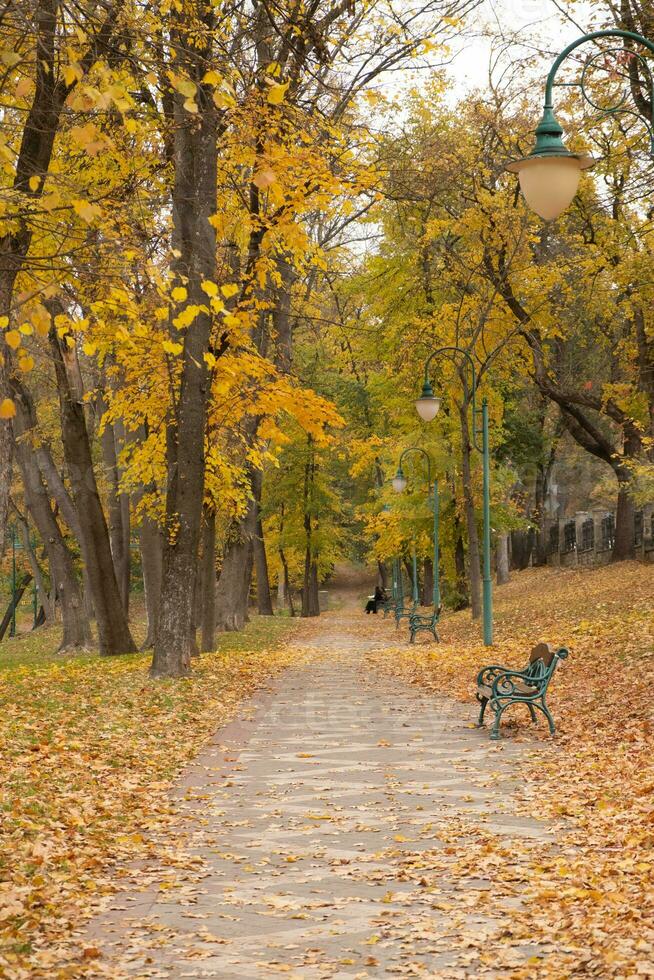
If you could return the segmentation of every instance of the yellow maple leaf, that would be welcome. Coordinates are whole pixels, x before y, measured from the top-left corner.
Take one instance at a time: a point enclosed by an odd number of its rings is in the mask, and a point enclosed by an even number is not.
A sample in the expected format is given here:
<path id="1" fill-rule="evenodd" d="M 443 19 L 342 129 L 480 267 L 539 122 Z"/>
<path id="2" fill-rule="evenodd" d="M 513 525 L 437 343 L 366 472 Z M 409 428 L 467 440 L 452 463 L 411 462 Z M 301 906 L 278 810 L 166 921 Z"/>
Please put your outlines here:
<path id="1" fill-rule="evenodd" d="M 178 77 L 179 76 L 173 76 L 171 80 L 174 88 L 187 99 L 193 99 L 197 91 L 197 86 L 191 79 Z"/>
<path id="2" fill-rule="evenodd" d="M 6 398 L 0 402 L 0 419 L 7 420 L 16 416 L 16 409 L 15 404 L 12 399 Z"/>
<path id="3" fill-rule="evenodd" d="M 213 85 L 217 85 L 222 82 L 222 78 L 218 73 L 213 70 L 208 70 L 204 75 L 202 80 L 204 84 Z"/>
<path id="4" fill-rule="evenodd" d="M 81 199 L 77 199 L 72 202 L 75 212 L 85 221 L 90 224 L 92 222 L 102 214 L 101 208 L 97 205 Z"/>
<path id="5" fill-rule="evenodd" d="M 267 95 L 267 99 L 268 103 L 275 105 L 281 104 L 284 100 L 290 83 L 276 83 L 270 86 Z"/>
<path id="6" fill-rule="evenodd" d="M 72 85 L 83 77 L 83 72 L 81 67 L 78 63 L 64 66 L 63 71 L 64 79 L 67 86 Z"/>
<path id="7" fill-rule="evenodd" d="M 19 348 L 21 343 L 21 337 L 19 331 L 15 329 L 13 329 L 6 332 L 5 337 L 6 342 L 9 347 L 15 350 Z"/>

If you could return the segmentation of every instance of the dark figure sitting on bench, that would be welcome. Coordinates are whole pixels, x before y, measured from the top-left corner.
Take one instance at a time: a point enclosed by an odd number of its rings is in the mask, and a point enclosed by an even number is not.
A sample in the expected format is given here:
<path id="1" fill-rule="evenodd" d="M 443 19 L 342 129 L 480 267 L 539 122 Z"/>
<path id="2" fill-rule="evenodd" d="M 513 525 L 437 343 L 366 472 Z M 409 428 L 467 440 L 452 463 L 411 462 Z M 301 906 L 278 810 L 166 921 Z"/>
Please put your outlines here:
<path id="1" fill-rule="evenodd" d="M 365 608 L 365 612 L 368 614 L 372 613 L 377 614 L 377 605 L 387 600 L 386 593 L 381 587 L 376 586 L 374 596 L 369 599 Z"/>

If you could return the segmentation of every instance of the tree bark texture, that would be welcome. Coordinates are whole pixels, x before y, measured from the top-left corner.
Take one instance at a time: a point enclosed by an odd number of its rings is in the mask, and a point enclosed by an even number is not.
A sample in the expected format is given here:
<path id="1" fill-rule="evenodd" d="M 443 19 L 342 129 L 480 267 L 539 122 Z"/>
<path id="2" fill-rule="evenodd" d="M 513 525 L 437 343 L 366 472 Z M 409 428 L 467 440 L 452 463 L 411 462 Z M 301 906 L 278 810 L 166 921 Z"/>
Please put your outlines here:
<path id="1" fill-rule="evenodd" d="M 309 436 L 307 442 L 308 449 L 305 467 L 303 494 L 305 541 L 305 557 L 303 581 L 301 616 L 305 618 L 319 616 L 320 612 L 318 594 L 318 575 L 313 546 L 312 501 L 316 467 L 312 436 Z"/>
<path id="2" fill-rule="evenodd" d="M 57 22 L 63 11 L 59 0 L 36 0 L 32 22 L 25 25 L 27 35 L 33 37 L 34 87 L 31 103 L 25 117 L 20 145 L 15 161 L 13 188 L 15 195 L 15 219 L 6 226 L 10 229 L 0 236 L 0 315 L 11 318 L 13 292 L 16 278 L 26 263 L 32 240 L 32 224 L 29 218 L 35 202 L 42 196 L 63 107 L 67 97 L 77 84 L 76 80 L 68 84 L 58 69 L 58 46 L 65 33 Z M 85 29 L 85 47 L 78 60 L 83 75 L 87 74 L 106 50 L 117 27 L 117 9 L 114 3 L 104 5 L 102 21 L 97 20 L 98 12 L 93 5 L 83 13 L 78 26 Z M 3 552 L 5 526 L 8 512 L 13 441 L 11 420 L 0 420 L 0 557 Z M 9 347 L 0 340 L 0 401 L 9 396 L 12 361 Z M 2 12 L 12 17 L 10 4 Z"/>
<path id="3" fill-rule="evenodd" d="M 29 524 L 26 518 L 14 504 L 13 511 L 14 517 L 17 522 L 24 552 L 27 556 L 37 591 L 37 617 L 39 606 L 42 611 L 41 623 L 46 624 L 52 624 L 55 620 L 55 613 L 54 596 L 51 598 L 47 590 L 39 562 L 31 541 Z"/>
<path id="4" fill-rule="evenodd" d="M 269 573 L 261 515 L 261 503 L 263 474 L 261 470 L 254 471 L 252 484 L 256 508 L 256 527 L 253 542 L 254 564 L 256 579 L 258 614 L 270 616 L 274 615 L 269 578 Z"/>
<path id="5" fill-rule="evenodd" d="M 509 564 L 509 536 L 508 532 L 503 532 L 498 535 L 496 550 L 496 568 L 497 585 L 503 585 L 508 583 L 510 579 Z"/>
<path id="6" fill-rule="evenodd" d="M 112 424 L 108 423 L 103 426 L 101 440 L 103 459 L 108 488 L 107 498 L 108 504 L 108 524 L 111 550 L 116 578 L 126 616 L 128 614 L 131 567 L 130 542 L 130 520 L 129 499 L 127 495 L 120 492 L 120 475 L 118 465 L 118 450 L 116 442 L 116 427 Z M 101 399 L 98 405 L 100 415 L 106 411 L 106 406 Z"/>
<path id="7" fill-rule="evenodd" d="M 14 612 L 18 607 L 26 589 L 32 580 L 32 573 L 26 573 L 20 580 L 16 582 L 16 587 L 0 625 L 0 641 L 2 641 L 13 619 Z"/>
<path id="8" fill-rule="evenodd" d="M 204 446 L 211 377 L 203 355 L 210 349 L 212 315 L 201 311 L 183 332 L 176 331 L 171 323 L 171 334 L 183 347 L 180 387 L 167 429 L 167 451 L 166 536 L 164 546 L 161 599 L 151 675 L 157 677 L 186 675 L 190 670 L 193 605 L 204 492 L 205 469 Z M 178 68 L 197 84 L 198 113 L 190 113 L 184 107 L 185 98 L 176 92 L 175 111 L 173 215 L 173 240 L 180 257 L 176 260 L 176 273 L 188 292 L 189 302 L 206 309 L 206 296 L 200 285 L 205 280 L 215 280 L 216 246 L 215 233 L 209 220 L 217 209 L 217 112 L 210 87 L 201 81 L 212 58 L 212 43 L 198 40 L 184 10 L 172 9 L 172 35 Z M 207 36 L 212 37 L 214 13 L 209 6 L 200 13 Z"/>
<path id="9" fill-rule="evenodd" d="M 153 649 L 156 637 L 162 577 L 163 537 L 159 526 L 156 521 L 147 516 L 143 516 L 138 531 L 145 602 L 147 618 L 147 634 L 142 649 Z"/>
<path id="10" fill-rule="evenodd" d="M 211 652 L 215 650 L 216 642 L 215 638 L 216 630 L 216 571 L 215 567 L 216 551 L 216 530 L 215 511 L 205 511 L 205 518 L 203 523 L 202 544 L 202 577 L 201 630 L 201 652 Z"/>
<path id="11" fill-rule="evenodd" d="M 423 561 L 423 578 L 422 601 L 423 606 L 433 605 L 433 589 L 434 583 L 433 560 L 428 558 Z"/>
<path id="12" fill-rule="evenodd" d="M 50 328 L 49 337 L 53 357 L 59 397 L 63 448 L 72 489 L 82 542 L 83 558 L 87 570 L 97 624 L 100 655 L 114 655 L 136 651 L 130 631 L 115 573 L 107 526 L 97 486 L 83 406 L 77 393 L 72 390 L 66 362 L 69 352 L 65 342 L 61 340 L 54 326 Z"/>
<path id="13" fill-rule="evenodd" d="M 217 629 L 227 631 L 236 631 L 242 629 L 248 618 L 249 593 L 253 566 L 253 539 L 256 532 L 256 512 L 255 503 L 251 499 L 244 519 L 233 523 L 229 531 L 230 536 L 223 550 L 223 561 L 217 587 L 216 610 L 216 619 Z"/>

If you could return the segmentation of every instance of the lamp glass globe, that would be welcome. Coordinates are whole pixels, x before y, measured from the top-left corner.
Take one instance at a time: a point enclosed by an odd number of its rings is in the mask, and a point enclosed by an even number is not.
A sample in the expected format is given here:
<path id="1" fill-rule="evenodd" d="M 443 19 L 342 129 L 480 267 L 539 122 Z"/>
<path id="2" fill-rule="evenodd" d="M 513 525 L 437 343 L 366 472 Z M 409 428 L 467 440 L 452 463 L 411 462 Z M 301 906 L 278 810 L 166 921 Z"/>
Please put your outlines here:
<path id="1" fill-rule="evenodd" d="M 441 399 L 435 396 L 423 396 L 416 400 L 416 408 L 419 415 L 424 421 L 432 421 L 437 415 L 441 405 Z"/>
<path id="2" fill-rule="evenodd" d="M 406 489 L 408 481 L 404 476 L 400 475 L 396 475 L 392 480 L 392 484 L 394 491 L 398 493 L 402 493 Z"/>
<path id="3" fill-rule="evenodd" d="M 570 205 L 576 194 L 578 189 L 583 160 L 576 156 L 552 156 L 532 157 L 522 161 L 518 173 L 521 190 L 528 205 L 542 218 L 547 221 L 555 219 Z"/>

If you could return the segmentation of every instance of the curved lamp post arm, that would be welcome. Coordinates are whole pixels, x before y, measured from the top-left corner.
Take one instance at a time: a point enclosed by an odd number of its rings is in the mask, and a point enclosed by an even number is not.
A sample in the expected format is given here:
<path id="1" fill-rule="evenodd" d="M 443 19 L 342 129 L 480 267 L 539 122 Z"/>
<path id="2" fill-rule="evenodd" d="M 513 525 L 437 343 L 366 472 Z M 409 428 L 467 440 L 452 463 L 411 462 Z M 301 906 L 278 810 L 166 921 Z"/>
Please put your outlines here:
<path id="1" fill-rule="evenodd" d="M 428 357 L 425 363 L 423 391 L 422 396 L 434 396 L 429 374 L 431 363 L 436 357 L 445 353 L 462 355 L 470 369 L 472 384 L 470 390 L 473 415 L 472 440 L 474 446 L 480 453 L 482 450 L 477 441 L 477 425 L 476 420 L 477 416 L 476 395 L 478 384 L 478 377 L 474 361 L 470 353 L 463 348 L 456 346 L 444 346 L 433 351 Z M 466 400 L 468 393 L 468 385 L 464 372 L 464 385 Z"/>
<path id="2" fill-rule="evenodd" d="M 409 447 L 401 453 L 398 464 L 398 473 L 402 475 L 402 461 L 409 453 L 416 452 L 421 453 L 425 458 L 427 466 L 427 476 L 430 489 L 431 489 L 431 461 L 428 453 L 421 447 Z"/>
<path id="3" fill-rule="evenodd" d="M 542 118 L 536 129 L 536 144 L 529 158 L 555 155 L 575 157 L 567 151 L 562 141 L 563 129 L 553 113 L 553 90 L 556 83 L 556 76 L 560 67 L 570 54 L 583 44 L 597 39 L 614 37 L 635 42 L 645 48 L 654 55 L 654 42 L 636 33 L 618 29 L 608 29 L 585 34 L 571 42 L 559 55 L 553 63 L 547 77 L 545 89 L 545 98 Z M 643 57 L 635 52 L 630 53 L 637 58 L 648 78 L 650 102 L 650 114 L 648 119 L 641 111 L 634 113 L 646 124 L 650 137 L 650 152 L 654 154 L 654 82 L 649 66 Z M 632 111 L 621 109 L 626 95 L 616 105 L 602 109 L 603 115 L 608 115 L 621 111 Z M 601 108 L 595 104 L 587 93 L 584 86 L 584 70 L 580 83 L 583 97 L 595 108 Z M 592 165 L 592 158 L 580 156 L 583 168 Z M 513 164 L 509 169 L 515 169 Z"/>
<path id="4" fill-rule="evenodd" d="M 567 46 L 554 61 L 547 77 L 545 93 L 545 109 L 553 109 L 553 89 L 557 72 L 564 60 L 578 47 L 588 42 L 607 37 L 616 37 L 633 41 L 641 45 L 654 54 L 654 43 L 634 32 L 618 29 L 607 29 L 586 34 L 578 38 Z M 648 121 L 654 125 L 654 105 L 652 111 L 652 118 Z M 650 95 L 652 87 L 650 78 Z"/>

